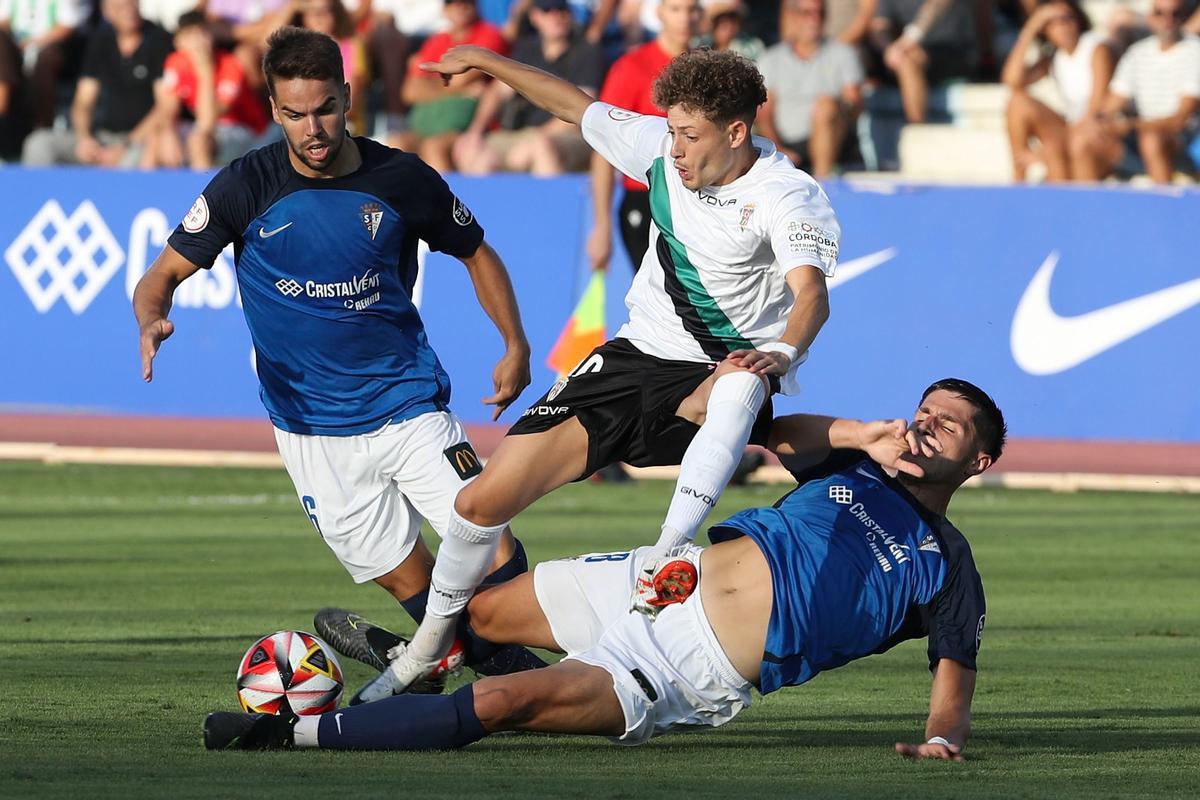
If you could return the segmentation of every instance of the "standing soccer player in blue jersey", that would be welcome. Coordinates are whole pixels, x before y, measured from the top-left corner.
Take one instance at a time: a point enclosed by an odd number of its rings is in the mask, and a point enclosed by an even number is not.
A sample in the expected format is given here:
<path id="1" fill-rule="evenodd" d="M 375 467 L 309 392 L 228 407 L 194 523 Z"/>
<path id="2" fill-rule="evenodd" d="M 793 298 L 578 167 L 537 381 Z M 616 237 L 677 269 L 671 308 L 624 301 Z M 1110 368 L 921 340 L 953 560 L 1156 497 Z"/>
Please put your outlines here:
<path id="1" fill-rule="evenodd" d="M 473 215 L 436 172 L 414 156 L 345 133 L 350 97 L 337 42 L 317 32 L 285 27 L 272 35 L 263 65 L 275 120 L 287 140 L 252 152 L 214 176 L 134 292 L 145 381 L 151 380 L 153 358 L 175 327 L 167 318 L 175 289 L 233 242 L 239 287 L 253 343 L 263 402 L 275 427 L 277 443 L 306 515 L 356 583 L 374 581 L 394 595 L 419 622 L 424 617 L 433 558 L 419 536 L 422 517 L 444 538 L 436 562 L 468 581 L 510 579 L 527 568 L 523 548 L 509 534 L 485 550 L 446 531 L 456 493 L 481 471 L 460 421 L 449 411 L 450 381 L 429 343 L 411 294 L 417 275 L 418 240 L 464 262 L 482 306 L 502 336 L 507 349 L 494 371 L 496 417 L 530 383 L 529 350 L 508 274 Z M 460 628 L 467 663 L 488 673 L 543 664 L 520 647 L 501 652 Z"/>
<path id="2" fill-rule="evenodd" d="M 801 415 L 777 420 L 778 450 L 791 456 L 799 486 L 772 507 L 745 510 L 709 529 L 714 546 L 689 553 L 699 567 L 699 588 L 683 602 L 667 607 L 655 621 L 627 611 L 625 600 L 637 574 L 636 553 L 595 554 L 540 564 L 532 575 L 477 595 L 469 609 L 481 632 L 499 641 L 517 641 L 567 652 L 567 659 L 543 670 L 482 680 L 446 697 L 403 695 L 315 717 L 213 713 L 205 721 L 208 748 L 434 749 L 464 746 L 497 731 L 515 730 L 604 735 L 635 745 L 680 726 L 721 726 L 751 704 L 751 688 L 766 694 L 915 638 L 927 637 L 932 684 L 924 742 L 896 744 L 897 751 L 909 757 L 959 760 L 970 731 L 970 710 L 986 610 L 983 589 L 967 540 L 944 516 L 953 493 L 965 480 L 988 469 L 1001 454 L 1006 433 L 1002 414 L 990 397 L 968 382 L 947 378 L 926 389 L 910 428 L 902 421 L 864 423 Z"/>

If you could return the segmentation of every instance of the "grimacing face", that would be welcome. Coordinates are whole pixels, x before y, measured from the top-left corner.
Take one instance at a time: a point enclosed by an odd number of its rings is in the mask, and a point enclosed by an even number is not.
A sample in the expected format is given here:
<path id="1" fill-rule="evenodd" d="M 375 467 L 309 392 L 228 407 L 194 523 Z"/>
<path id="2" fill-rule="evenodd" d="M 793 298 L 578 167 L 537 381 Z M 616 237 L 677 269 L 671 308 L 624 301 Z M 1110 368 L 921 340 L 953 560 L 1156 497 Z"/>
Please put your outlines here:
<path id="1" fill-rule="evenodd" d="M 276 80 L 271 101 L 273 119 L 280 124 L 293 155 L 311 172 L 310 177 L 319 177 L 331 169 L 346 139 L 346 116 L 350 109 L 349 84 L 339 85 L 334 81 L 294 78 Z"/>
<path id="2" fill-rule="evenodd" d="M 667 112 L 668 128 L 672 138 L 671 154 L 673 165 L 685 186 L 693 192 L 722 180 L 732 170 L 735 156 L 734 146 L 750 134 L 744 122 L 718 124 L 695 112 L 690 111 L 681 105 L 672 105 Z M 734 139 L 740 132 L 742 139 Z"/>
<path id="3" fill-rule="evenodd" d="M 974 423 L 977 411 L 974 405 L 962 396 L 946 390 L 936 390 L 928 395 L 920 404 L 913 418 L 913 424 L 920 433 L 941 445 L 942 451 L 930 457 L 907 455 L 903 458 L 921 466 L 925 473 L 923 478 L 913 480 L 920 483 L 957 483 L 983 471 L 992 463 L 993 459 L 982 451 Z"/>

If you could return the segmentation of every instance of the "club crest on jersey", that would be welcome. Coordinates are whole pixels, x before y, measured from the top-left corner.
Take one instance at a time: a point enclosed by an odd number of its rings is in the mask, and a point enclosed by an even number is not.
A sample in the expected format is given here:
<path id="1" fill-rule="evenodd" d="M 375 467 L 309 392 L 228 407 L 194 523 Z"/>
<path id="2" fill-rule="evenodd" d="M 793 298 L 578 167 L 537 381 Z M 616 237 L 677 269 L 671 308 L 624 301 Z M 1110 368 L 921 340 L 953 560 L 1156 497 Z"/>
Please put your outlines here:
<path id="1" fill-rule="evenodd" d="M 755 211 L 755 203 L 750 203 L 743 206 L 740 219 L 739 227 L 743 230 L 747 227 Z"/>
<path id="2" fill-rule="evenodd" d="M 557 380 L 546 395 L 546 399 L 548 402 L 554 400 L 568 384 L 569 376 L 563 376 Z"/>
<path id="3" fill-rule="evenodd" d="M 383 218 L 383 211 L 381 205 L 372 201 L 361 206 L 361 219 L 372 240 L 375 240 Z"/>

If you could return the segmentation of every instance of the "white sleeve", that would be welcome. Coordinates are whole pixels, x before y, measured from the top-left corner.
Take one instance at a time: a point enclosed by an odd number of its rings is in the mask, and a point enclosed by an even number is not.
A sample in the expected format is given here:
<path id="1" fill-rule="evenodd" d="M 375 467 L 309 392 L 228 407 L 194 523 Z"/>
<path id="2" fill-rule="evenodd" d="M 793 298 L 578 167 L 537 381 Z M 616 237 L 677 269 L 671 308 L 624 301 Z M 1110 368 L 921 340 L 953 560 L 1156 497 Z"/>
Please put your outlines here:
<path id="1" fill-rule="evenodd" d="M 86 0 L 66 0 L 57 4 L 57 23 L 71 27 L 77 27 L 85 22 L 91 11 L 91 3 Z"/>
<path id="2" fill-rule="evenodd" d="M 1181 97 L 1200 98 L 1200 42 L 1188 39 L 1184 41 L 1190 45 L 1186 53 L 1185 66 L 1180 79 L 1179 89 Z"/>
<path id="3" fill-rule="evenodd" d="M 815 182 L 808 180 L 795 186 L 780 198 L 769 221 L 768 233 L 775 258 L 782 275 L 800 266 L 813 266 L 819 268 L 828 277 L 833 277 L 839 254 L 840 242 L 840 226 L 827 197 Z"/>
<path id="4" fill-rule="evenodd" d="M 1132 98 L 1133 88 L 1132 84 L 1134 69 L 1133 61 L 1137 53 L 1127 51 L 1118 63 L 1109 88 L 1112 93 L 1127 100 Z"/>
<path id="5" fill-rule="evenodd" d="M 654 160 L 663 154 L 663 140 L 667 133 L 667 124 L 665 118 L 639 114 L 601 102 L 594 102 L 587 109 L 581 121 L 582 134 L 587 143 L 604 158 L 623 173 L 633 179 L 645 183 Z"/>

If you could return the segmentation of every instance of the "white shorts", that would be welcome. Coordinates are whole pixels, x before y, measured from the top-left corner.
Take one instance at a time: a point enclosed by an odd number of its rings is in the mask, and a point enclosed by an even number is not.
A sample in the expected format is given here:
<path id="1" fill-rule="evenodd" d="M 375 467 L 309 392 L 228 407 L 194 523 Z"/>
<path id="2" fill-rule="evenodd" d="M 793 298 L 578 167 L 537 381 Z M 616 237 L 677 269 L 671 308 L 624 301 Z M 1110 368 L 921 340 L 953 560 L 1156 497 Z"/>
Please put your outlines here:
<path id="1" fill-rule="evenodd" d="M 478 472 L 479 462 L 472 449 L 468 454 L 461 445 L 469 446 L 464 428 L 454 414 L 433 411 L 365 434 L 349 436 L 302 435 L 275 429 L 277 446 L 305 511 L 314 526 L 356 583 L 368 582 L 395 569 L 409 556 L 419 536 L 422 519 L 428 520 L 438 535 L 444 535 L 456 495 Z"/>
<path id="2" fill-rule="evenodd" d="M 686 602 L 663 609 L 654 623 L 642 615 L 629 612 L 629 602 L 637 570 L 648 546 L 628 553 L 594 554 L 538 564 L 534 573 L 535 592 L 557 642 L 569 657 L 604 669 L 612 675 L 614 688 L 625 716 L 626 732 L 615 741 L 634 746 L 678 726 L 721 726 L 751 704 L 750 683 L 740 676 L 721 649 L 706 617 L 698 590 Z M 698 563 L 702 547 L 692 546 L 686 556 Z"/>

